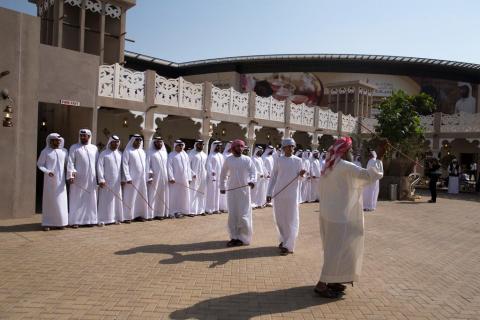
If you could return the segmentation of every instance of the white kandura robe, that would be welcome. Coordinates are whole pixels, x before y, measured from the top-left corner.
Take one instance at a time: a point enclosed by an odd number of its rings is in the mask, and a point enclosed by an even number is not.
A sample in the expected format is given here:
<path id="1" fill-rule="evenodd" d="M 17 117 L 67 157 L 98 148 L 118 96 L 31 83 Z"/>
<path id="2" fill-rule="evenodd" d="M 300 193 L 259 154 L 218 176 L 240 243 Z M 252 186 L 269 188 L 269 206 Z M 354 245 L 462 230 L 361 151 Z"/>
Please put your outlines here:
<path id="1" fill-rule="evenodd" d="M 47 146 L 41 153 L 37 162 L 37 166 L 44 174 L 42 205 L 42 226 L 49 227 L 63 227 L 68 225 L 68 210 L 67 193 L 65 179 L 65 167 L 67 156 L 67 150 L 62 148 L 53 149 Z M 48 175 L 51 171 L 54 175 L 52 178 Z"/>
<path id="2" fill-rule="evenodd" d="M 150 177 L 148 185 L 148 198 L 150 206 L 149 210 L 151 211 L 150 216 L 157 217 L 165 217 L 169 216 L 168 209 L 169 193 L 169 189 L 167 169 L 167 160 L 168 156 L 166 149 L 155 150 L 157 149 L 150 148 L 147 155 L 147 166 Z"/>
<path id="3" fill-rule="evenodd" d="M 228 212 L 227 197 L 227 195 L 225 194 L 220 194 L 219 199 L 219 207 L 221 211 L 225 211 Z M 227 158 L 231 156 L 231 153 L 225 152 L 224 150 L 224 152 L 222 155 L 222 167 Z M 230 148 L 230 145 L 228 143 L 225 148 L 225 150 L 229 150 L 226 148 Z M 220 182 L 219 183 L 220 185 Z"/>
<path id="4" fill-rule="evenodd" d="M 309 201 L 314 202 L 319 200 L 319 187 L 321 175 L 321 164 L 319 159 L 314 158 L 311 162 L 310 166 L 311 188 Z"/>
<path id="5" fill-rule="evenodd" d="M 298 235 L 299 225 L 299 201 L 301 189 L 301 182 L 302 178 L 298 176 L 303 167 L 302 159 L 293 155 L 289 157 L 281 156 L 275 161 L 274 168 L 271 177 L 267 192 L 268 196 L 275 196 L 273 199 L 273 208 L 274 216 L 279 236 L 279 240 L 285 248 L 293 252 L 295 247 L 295 242 Z M 294 179 L 293 183 L 289 183 Z"/>
<path id="6" fill-rule="evenodd" d="M 302 159 L 304 171 L 305 169 L 306 171 L 303 181 L 301 183 L 301 203 L 304 203 L 309 201 L 311 189 L 310 168 L 310 161 L 308 156 L 307 156 L 303 158 Z"/>
<path id="7" fill-rule="evenodd" d="M 99 188 L 98 201 L 98 222 L 107 224 L 124 221 L 123 212 L 123 202 L 121 181 L 122 179 L 121 172 L 122 154 L 118 149 L 114 151 L 110 149 L 107 143 L 107 149 L 101 152 L 97 164 L 97 175 L 99 183 L 106 182 L 106 187 Z"/>
<path id="8" fill-rule="evenodd" d="M 448 193 L 451 194 L 458 194 L 459 192 L 459 168 L 455 167 L 457 166 L 449 165 L 448 168 L 449 173 L 448 182 Z"/>
<path id="9" fill-rule="evenodd" d="M 254 163 L 256 171 L 256 178 L 257 182 L 255 188 L 251 190 L 252 204 L 254 207 L 258 207 L 263 206 L 266 202 L 266 187 L 267 189 L 266 181 L 267 183 L 266 175 L 266 171 L 264 163 L 261 157 L 257 156 L 253 156 L 252 160 Z"/>
<path id="10" fill-rule="evenodd" d="M 129 143 L 124 151 L 122 155 L 122 168 L 125 182 L 129 181 L 133 182 L 131 184 L 127 183 L 123 186 L 124 194 L 123 198 L 126 205 L 124 205 L 124 220 L 132 220 L 140 217 L 145 219 L 152 218 L 152 214 L 149 209 L 147 201 L 147 189 L 146 182 L 147 178 L 146 157 L 145 151 L 140 147 L 137 149 L 133 148 Z M 127 204 L 130 208 L 126 207 Z"/>
<path id="11" fill-rule="evenodd" d="M 206 166 L 207 170 L 207 191 L 206 208 L 206 212 L 209 213 L 218 212 L 220 209 L 220 175 L 223 163 L 223 157 L 221 153 L 216 152 L 212 151 L 207 158 L 207 162 Z"/>
<path id="12" fill-rule="evenodd" d="M 194 149 L 189 155 L 190 161 L 190 165 L 192 173 L 192 183 L 190 187 L 196 190 L 190 190 L 190 197 L 191 205 L 190 212 L 196 215 L 205 213 L 206 209 L 206 205 L 207 173 L 206 169 L 207 155 L 202 151 L 199 152 Z"/>
<path id="13" fill-rule="evenodd" d="M 89 143 L 85 145 L 78 143 L 70 146 L 67 170 L 67 179 L 74 177 L 74 182 L 70 184 L 69 195 L 69 225 L 84 225 L 97 224 L 97 191 L 96 168 L 96 163 L 98 156 L 98 150 L 96 146 Z"/>
<path id="14" fill-rule="evenodd" d="M 275 160 L 273 156 L 274 155 L 267 155 L 263 156 L 262 154 L 262 159 L 264 163 L 266 173 L 265 180 L 265 189 L 267 189 L 270 182 L 271 173 L 272 173 L 274 165 Z M 267 151 L 264 152 L 268 152 L 268 149 Z"/>
<path id="15" fill-rule="evenodd" d="M 365 186 L 363 190 L 363 208 L 369 210 L 375 210 L 377 205 L 378 198 L 379 192 L 379 180 L 375 180 L 375 181 Z M 367 165 L 367 169 L 373 166 L 378 163 L 380 165 L 382 165 L 382 173 L 383 171 L 383 166 L 381 161 L 379 159 L 377 162 L 376 158 L 373 158 L 368 161 Z"/>
<path id="16" fill-rule="evenodd" d="M 228 220 L 228 228 L 230 239 L 236 239 L 240 240 L 245 244 L 250 244 L 252 237 L 253 230 L 250 188 L 247 184 L 256 182 L 256 174 L 255 167 L 250 157 L 242 155 L 239 157 L 233 155 L 227 157 L 223 166 L 220 179 L 221 190 L 226 190 L 236 188 L 242 186 L 246 186 L 241 188 L 229 191 L 226 191 L 227 203 L 229 213 Z"/>
<path id="17" fill-rule="evenodd" d="M 167 166 L 167 172 L 169 181 L 174 179 L 175 183 L 169 183 L 169 214 L 174 215 L 178 213 L 183 214 L 190 214 L 190 194 L 189 183 L 192 179 L 189 158 L 185 151 L 178 152 L 173 151 L 168 155 Z"/>
<path id="18" fill-rule="evenodd" d="M 364 169 L 344 160 L 340 160 L 326 175 L 322 175 L 322 181 L 320 185 L 320 233 L 323 245 L 324 261 L 320 281 L 327 283 L 344 283 L 358 281 L 361 271 L 364 247 L 364 220 L 362 194 L 363 186 L 381 178 L 383 174 L 383 167 L 378 163 L 368 169 Z"/>

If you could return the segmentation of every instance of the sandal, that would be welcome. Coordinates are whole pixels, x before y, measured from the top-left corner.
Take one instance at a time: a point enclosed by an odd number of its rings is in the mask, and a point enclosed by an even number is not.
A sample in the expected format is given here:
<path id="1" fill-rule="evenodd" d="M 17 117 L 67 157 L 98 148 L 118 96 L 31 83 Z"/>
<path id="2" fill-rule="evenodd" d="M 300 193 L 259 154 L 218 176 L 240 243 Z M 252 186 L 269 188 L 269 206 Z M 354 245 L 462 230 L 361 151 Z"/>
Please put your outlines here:
<path id="1" fill-rule="evenodd" d="M 341 293 L 334 291 L 327 286 L 325 289 L 321 290 L 316 287 L 314 288 L 314 292 L 320 296 L 325 298 L 332 299 L 336 299 L 340 298 L 341 294 Z"/>
<path id="2" fill-rule="evenodd" d="M 345 285 L 338 283 L 331 283 L 327 284 L 327 287 L 332 290 L 336 292 L 343 292 L 345 291 L 347 287 Z"/>

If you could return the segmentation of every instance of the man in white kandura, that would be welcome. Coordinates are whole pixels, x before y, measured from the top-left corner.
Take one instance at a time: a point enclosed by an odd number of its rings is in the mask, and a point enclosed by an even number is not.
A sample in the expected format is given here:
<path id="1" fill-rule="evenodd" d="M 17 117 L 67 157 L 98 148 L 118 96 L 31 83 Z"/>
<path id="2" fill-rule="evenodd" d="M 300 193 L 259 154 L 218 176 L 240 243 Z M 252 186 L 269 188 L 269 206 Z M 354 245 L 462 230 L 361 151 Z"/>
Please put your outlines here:
<path id="1" fill-rule="evenodd" d="M 186 215 L 190 215 L 190 184 L 192 180 L 189 158 L 187 154 L 184 150 L 185 144 L 180 140 L 176 140 L 174 144 L 174 150 L 169 154 L 167 162 L 167 171 L 169 182 L 169 215 L 177 218 L 181 218 Z"/>
<path id="2" fill-rule="evenodd" d="M 192 188 L 190 191 L 190 198 L 191 204 L 190 213 L 193 215 L 205 215 L 206 208 L 207 174 L 206 168 L 207 156 L 203 150 L 204 146 L 203 140 L 197 140 L 194 145 L 193 150 L 189 154 L 190 163 L 190 167 L 192 172 L 192 182 L 190 186 Z"/>
<path id="3" fill-rule="evenodd" d="M 375 180 L 374 182 L 365 186 L 363 192 L 363 205 L 364 211 L 374 211 L 376 208 L 378 199 L 379 191 L 379 180 Z M 383 173 L 383 165 L 381 161 L 377 159 L 377 155 L 375 151 L 371 150 L 370 153 L 369 160 L 367 164 L 366 169 L 368 169 L 373 166 L 378 165 L 382 165 L 381 170 Z"/>
<path id="4" fill-rule="evenodd" d="M 152 216 L 158 220 L 162 220 L 168 217 L 168 203 L 169 191 L 167 169 L 167 162 L 168 154 L 162 138 L 160 137 L 154 137 L 147 152 L 147 166 L 148 178 L 147 182 L 149 209 L 151 212 L 150 216 Z"/>
<path id="5" fill-rule="evenodd" d="M 271 202 L 273 197 L 273 209 L 280 242 L 279 247 L 281 255 L 287 255 L 294 252 L 295 244 L 299 228 L 299 211 L 300 181 L 306 172 L 301 159 L 293 154 L 295 146 L 295 141 L 291 138 L 287 138 L 282 141 L 282 147 L 284 155 L 280 156 L 276 161 L 273 169 L 267 193 L 267 201 Z"/>
<path id="6" fill-rule="evenodd" d="M 323 246 L 324 262 L 319 281 L 315 288 L 315 292 L 323 297 L 335 299 L 341 296 L 346 288 L 345 283 L 352 283 L 358 281 L 361 271 L 364 247 L 364 219 L 362 197 L 363 186 L 381 178 L 383 174 L 382 167 L 378 162 L 366 170 L 353 164 L 352 145 L 351 137 L 344 137 L 337 140 L 328 150 L 325 165 L 322 171 L 322 180 L 320 186 L 320 199 L 319 203 L 320 219 L 320 234 Z"/>
<path id="7" fill-rule="evenodd" d="M 274 161 L 274 155 L 273 155 L 275 150 L 273 146 L 269 145 L 265 148 L 264 154 L 263 152 L 262 157 L 262 159 L 264 163 L 265 171 L 265 178 L 266 180 L 265 183 L 267 189 L 270 181 L 271 173 L 273 171 Z M 265 205 L 270 207 L 273 205 L 269 202 L 268 201 Z"/>
<path id="8" fill-rule="evenodd" d="M 75 144 L 70 147 L 67 169 L 67 177 L 70 185 L 69 200 L 70 207 L 69 210 L 69 224 L 76 229 L 79 225 L 92 225 L 97 224 L 97 191 L 96 168 L 96 163 L 98 155 L 98 150 L 96 146 L 91 144 L 91 131 L 87 129 L 81 129 L 79 133 L 79 143 Z"/>
<path id="9" fill-rule="evenodd" d="M 310 198 L 311 187 L 310 170 L 310 164 L 311 166 L 310 157 L 311 153 L 309 149 L 306 149 L 306 150 L 302 152 L 301 159 L 302 157 L 303 168 L 306 170 L 305 177 L 301 184 L 301 202 L 304 203 L 308 203 Z"/>
<path id="10" fill-rule="evenodd" d="M 223 168 L 223 164 L 227 158 L 231 156 L 231 149 L 232 141 L 227 141 L 224 146 L 223 144 L 222 161 L 222 166 Z M 227 199 L 227 198 L 226 194 L 220 194 L 219 199 L 220 199 L 220 203 L 219 207 L 220 209 L 219 213 L 224 213 L 228 212 Z"/>
<path id="11" fill-rule="evenodd" d="M 211 145 L 209 154 L 207 160 L 206 168 L 207 174 L 207 188 L 206 211 L 207 214 L 215 214 L 220 213 L 220 188 L 219 179 L 224 160 L 221 151 L 221 141 L 214 141 Z"/>
<path id="12" fill-rule="evenodd" d="M 312 156 L 310 166 L 311 189 L 309 202 L 318 202 L 319 198 L 319 188 L 321 172 L 320 153 L 317 149 L 312 152 Z"/>
<path id="13" fill-rule="evenodd" d="M 124 176 L 124 218 L 126 223 L 130 223 L 133 220 L 144 221 L 151 218 L 147 201 L 147 186 L 146 184 L 147 178 L 146 155 L 143 149 L 143 140 L 142 136 L 138 134 L 134 134 L 130 139 L 122 155 L 122 168 Z"/>
<path id="14" fill-rule="evenodd" d="M 263 149 L 261 146 L 257 146 L 254 150 L 254 152 L 251 158 L 254 163 L 256 171 L 256 178 L 257 182 L 255 188 L 251 190 L 251 194 L 252 208 L 262 208 L 266 202 L 266 186 L 265 184 L 266 180 L 265 176 L 266 170 L 263 161 L 261 157 L 263 153 Z"/>
<path id="15" fill-rule="evenodd" d="M 252 211 L 251 204 L 250 189 L 253 188 L 256 181 L 256 174 L 255 167 L 250 157 L 241 154 L 246 144 L 241 140 L 237 139 L 232 143 L 231 147 L 232 155 L 226 158 L 221 172 L 220 183 L 221 194 L 226 194 L 229 214 L 228 217 L 228 227 L 230 240 L 227 244 L 228 247 L 246 245 L 250 244 L 252 237 L 253 230 L 252 219 Z"/>
<path id="16" fill-rule="evenodd" d="M 456 158 L 454 158 L 448 167 L 448 175 L 449 173 L 448 182 L 448 193 L 453 194 L 458 194 L 459 192 L 459 185 L 460 167 Z"/>
<path id="17" fill-rule="evenodd" d="M 37 162 L 38 168 L 44 173 L 42 205 L 42 224 L 43 230 L 47 231 L 51 228 L 63 228 L 68 225 L 68 210 L 67 195 L 65 177 L 65 171 L 67 156 L 67 150 L 63 148 L 64 142 L 63 138 L 58 133 L 50 133 L 46 139 L 46 146 L 41 152 Z"/>
<path id="18" fill-rule="evenodd" d="M 97 173 L 100 190 L 99 188 L 98 217 L 98 222 L 100 226 L 107 224 L 117 223 L 118 224 L 124 220 L 123 215 L 123 202 L 121 180 L 122 182 L 121 171 L 121 164 L 122 154 L 119 150 L 120 143 L 120 139 L 117 135 L 112 135 L 107 142 L 106 149 L 100 153 L 97 164 Z"/>

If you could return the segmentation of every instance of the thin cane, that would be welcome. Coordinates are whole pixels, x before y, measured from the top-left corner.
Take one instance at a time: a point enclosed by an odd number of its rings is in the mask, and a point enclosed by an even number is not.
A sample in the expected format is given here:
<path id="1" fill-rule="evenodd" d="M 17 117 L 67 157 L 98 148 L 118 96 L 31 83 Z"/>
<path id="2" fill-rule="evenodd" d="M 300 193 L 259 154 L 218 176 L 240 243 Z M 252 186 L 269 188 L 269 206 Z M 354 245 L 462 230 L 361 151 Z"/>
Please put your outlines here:
<path id="1" fill-rule="evenodd" d="M 201 194 L 204 194 L 204 192 L 200 191 L 199 190 L 188 186 L 178 182 L 175 182 L 175 184 L 178 184 L 188 189 L 192 190 Z"/>
<path id="2" fill-rule="evenodd" d="M 70 183 L 73 185 L 74 185 L 83 191 L 89 194 L 90 194 L 92 193 L 88 190 L 82 187 L 78 184 Z"/>
<path id="3" fill-rule="evenodd" d="M 277 196 L 283 191 L 291 184 L 301 176 L 299 175 L 296 176 L 287 184 L 277 192 L 270 198 L 274 199 Z"/>
<path id="4" fill-rule="evenodd" d="M 109 191 L 116 197 L 120 200 L 122 204 L 130 210 L 132 208 L 126 204 L 121 197 L 117 194 L 116 194 L 105 182 L 104 187 L 106 187 L 108 191 Z"/>
<path id="5" fill-rule="evenodd" d="M 245 185 L 229 189 L 224 190 L 225 192 L 230 191 L 236 190 L 242 188 L 251 186 L 248 184 Z"/>
<path id="6" fill-rule="evenodd" d="M 401 154 L 409 160 L 413 162 L 423 168 L 425 168 L 416 160 L 414 160 L 407 155 L 405 154 L 397 148 L 392 145 L 388 140 L 386 141 L 388 145 Z M 368 131 L 378 138 L 382 138 L 379 136 L 374 132 L 365 126 L 358 120 L 357 121 L 360 126 Z"/>
<path id="7" fill-rule="evenodd" d="M 157 213 L 159 213 L 159 212 L 152 208 L 149 203 L 146 199 L 138 189 L 132 182 L 131 184 L 133 187 L 144 201 L 150 209 Z M 167 205 L 164 202 L 165 206 Z M 168 208 L 167 209 L 168 211 Z"/>

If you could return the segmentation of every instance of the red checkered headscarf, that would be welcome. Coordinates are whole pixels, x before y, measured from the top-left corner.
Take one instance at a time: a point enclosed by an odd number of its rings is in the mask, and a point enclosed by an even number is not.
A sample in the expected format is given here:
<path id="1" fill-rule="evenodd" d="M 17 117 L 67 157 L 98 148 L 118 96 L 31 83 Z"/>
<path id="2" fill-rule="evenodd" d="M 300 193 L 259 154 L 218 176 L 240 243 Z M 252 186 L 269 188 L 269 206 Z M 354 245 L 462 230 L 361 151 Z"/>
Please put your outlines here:
<path id="1" fill-rule="evenodd" d="M 243 149 L 242 150 L 245 148 L 245 144 L 243 140 L 237 139 L 233 141 L 231 145 L 230 150 L 232 152 L 234 147 L 239 146 Z"/>
<path id="2" fill-rule="evenodd" d="M 340 160 L 345 153 L 351 148 L 352 144 L 352 139 L 349 137 L 343 137 L 336 140 L 334 144 L 327 150 L 327 153 L 324 166 L 321 173 L 322 175 L 326 175 L 328 172 L 326 170 L 333 169 Z"/>

